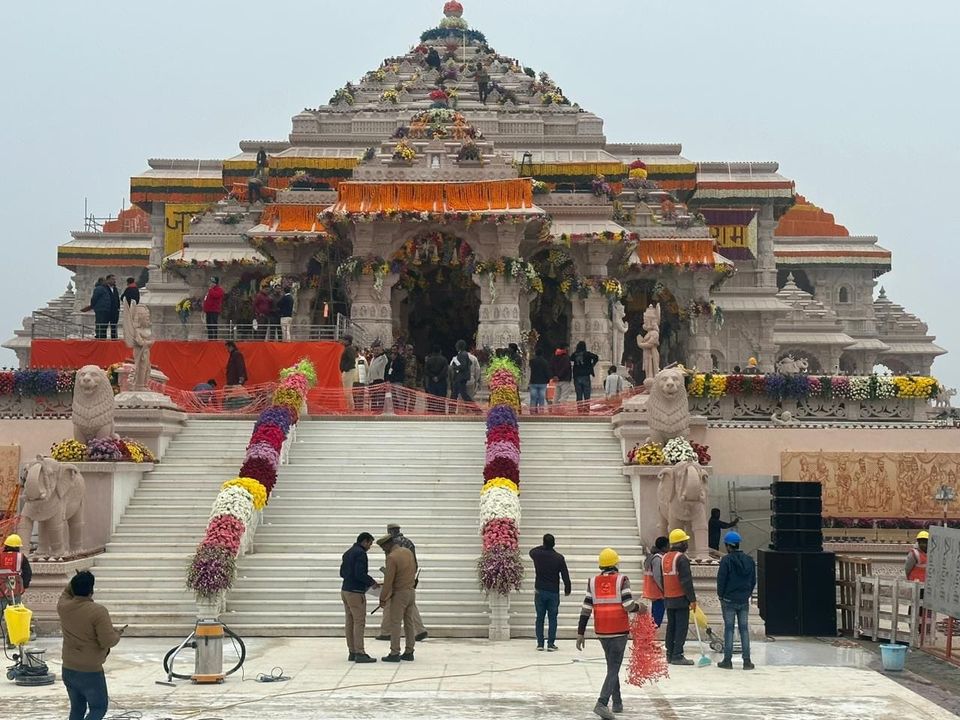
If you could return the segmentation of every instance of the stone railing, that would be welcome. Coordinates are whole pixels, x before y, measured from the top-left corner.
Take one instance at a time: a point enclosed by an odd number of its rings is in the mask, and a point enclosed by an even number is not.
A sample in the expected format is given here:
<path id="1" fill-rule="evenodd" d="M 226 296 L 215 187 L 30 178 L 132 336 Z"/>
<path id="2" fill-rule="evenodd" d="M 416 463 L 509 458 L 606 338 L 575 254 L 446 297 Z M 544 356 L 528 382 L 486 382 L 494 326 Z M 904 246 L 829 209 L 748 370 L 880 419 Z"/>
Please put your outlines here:
<path id="1" fill-rule="evenodd" d="M 32 395 L 28 396 L 16 394 L 0 395 L 0 417 L 22 417 L 26 418 L 47 417 L 54 417 L 70 415 L 72 411 L 72 392 L 65 392 L 46 395 Z"/>
<path id="2" fill-rule="evenodd" d="M 802 399 L 777 399 L 765 396 L 747 395 L 727 396 L 717 398 L 689 398 L 691 414 L 704 416 L 712 420 L 739 421 L 769 421 L 774 414 L 783 411 L 789 412 L 793 420 L 804 421 L 849 422 L 926 422 L 929 400 L 920 398 L 897 398 L 856 400 L 852 399 L 811 397 Z"/>

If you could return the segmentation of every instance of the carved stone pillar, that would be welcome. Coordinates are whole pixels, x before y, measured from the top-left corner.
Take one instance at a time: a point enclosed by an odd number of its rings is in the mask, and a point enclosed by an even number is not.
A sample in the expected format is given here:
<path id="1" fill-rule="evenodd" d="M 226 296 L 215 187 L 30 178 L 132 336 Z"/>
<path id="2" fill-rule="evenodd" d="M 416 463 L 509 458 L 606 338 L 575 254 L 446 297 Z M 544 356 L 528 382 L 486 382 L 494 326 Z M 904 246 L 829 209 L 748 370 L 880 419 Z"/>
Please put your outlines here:
<path id="1" fill-rule="evenodd" d="M 774 233 L 777 223 L 774 217 L 774 208 L 772 204 L 763 204 L 758 213 L 758 251 L 756 281 L 757 287 L 769 287 L 776 288 L 776 277 L 777 273 L 774 252 Z"/>
<path id="2" fill-rule="evenodd" d="M 504 347 L 511 342 L 520 343 L 521 338 L 519 298 L 523 287 L 517 280 L 486 275 L 472 277 L 480 289 L 481 299 L 479 322 L 477 333 L 477 347 L 487 346 L 494 348 Z"/>
<path id="3" fill-rule="evenodd" d="M 349 294 L 351 302 L 351 318 L 363 331 L 363 341 L 367 346 L 378 340 L 386 347 L 392 345 L 395 339 L 393 333 L 393 322 L 390 298 L 392 289 L 400 277 L 396 274 L 389 274 L 382 279 L 382 285 L 377 287 L 378 283 L 373 275 L 364 275 L 349 284 Z"/>
<path id="4" fill-rule="evenodd" d="M 687 366 L 695 368 L 701 372 L 710 372 L 713 367 L 711 352 L 712 347 L 711 335 L 715 328 L 713 320 L 708 317 L 701 317 L 691 323 L 691 332 L 688 344 L 688 356 L 685 361 Z M 693 274 L 693 295 L 695 300 L 705 300 L 709 298 L 710 284 L 710 276 L 702 271 Z"/>
<path id="5" fill-rule="evenodd" d="M 760 372 L 767 373 L 772 373 L 775 368 L 777 350 L 777 346 L 774 340 L 774 334 L 775 318 L 773 315 L 763 314 L 760 320 L 760 334 L 758 343 L 759 347 L 758 368 Z"/>

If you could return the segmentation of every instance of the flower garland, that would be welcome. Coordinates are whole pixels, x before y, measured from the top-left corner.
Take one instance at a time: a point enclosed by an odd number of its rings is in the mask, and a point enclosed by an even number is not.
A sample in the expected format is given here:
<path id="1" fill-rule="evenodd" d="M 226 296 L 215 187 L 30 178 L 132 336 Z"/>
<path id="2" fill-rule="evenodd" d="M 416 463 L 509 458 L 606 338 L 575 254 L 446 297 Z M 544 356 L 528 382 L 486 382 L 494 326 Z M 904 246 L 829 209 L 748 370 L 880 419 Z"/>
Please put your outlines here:
<path id="1" fill-rule="evenodd" d="M 258 517 L 254 514 L 265 508 L 276 482 L 282 446 L 305 404 L 306 393 L 316 384 L 316 372 L 311 362 L 305 359 L 280 372 L 280 382 L 274 393 L 272 405 L 261 412 L 254 426 L 243 463 L 237 477 L 224 482 L 213 504 L 206 532 L 188 566 L 185 585 L 199 598 L 214 600 L 231 588 L 236 576 L 236 559 L 241 550 L 243 539 Z"/>
<path id="2" fill-rule="evenodd" d="M 480 277 L 488 276 L 491 300 L 496 300 L 496 277 L 512 278 L 522 282 L 525 290 L 539 294 L 543 294 L 544 288 L 542 280 L 533 264 L 522 259 L 504 256 L 498 258 L 478 261 L 473 272 Z"/>
<path id="3" fill-rule="evenodd" d="M 89 444 L 73 439 L 67 439 L 54 443 L 51 447 L 50 457 L 61 462 L 117 462 L 158 463 L 157 459 L 150 449 L 138 441 L 128 438 L 112 438 L 94 438 Z"/>
<path id="4" fill-rule="evenodd" d="M 765 396 L 775 399 L 833 398 L 857 400 L 881 400 L 893 398 L 911 398 L 924 400 L 936 398 L 941 390 L 941 385 L 935 378 L 927 376 L 882 376 L 876 375 L 850 376 L 826 376 L 772 373 L 764 375 L 695 374 L 686 378 L 688 396 L 715 398 L 744 395 Z"/>
<path id="5" fill-rule="evenodd" d="M 0 371 L 0 396 L 15 395 L 29 397 L 52 395 L 58 393 L 72 393 L 74 386 L 76 370 L 68 369 L 29 368 L 20 370 L 6 370 Z"/>
<path id="6" fill-rule="evenodd" d="M 521 514 L 519 495 L 519 472 L 520 440 L 518 431 L 519 391 L 520 369 L 507 358 L 496 357 L 490 363 L 486 372 L 491 395 L 491 406 L 487 416 L 486 460 L 484 471 L 484 484 L 481 489 L 479 508 L 483 552 L 477 562 L 478 583 L 487 592 L 496 592 L 503 595 L 519 590 L 524 573 L 519 552 L 519 525 Z"/>

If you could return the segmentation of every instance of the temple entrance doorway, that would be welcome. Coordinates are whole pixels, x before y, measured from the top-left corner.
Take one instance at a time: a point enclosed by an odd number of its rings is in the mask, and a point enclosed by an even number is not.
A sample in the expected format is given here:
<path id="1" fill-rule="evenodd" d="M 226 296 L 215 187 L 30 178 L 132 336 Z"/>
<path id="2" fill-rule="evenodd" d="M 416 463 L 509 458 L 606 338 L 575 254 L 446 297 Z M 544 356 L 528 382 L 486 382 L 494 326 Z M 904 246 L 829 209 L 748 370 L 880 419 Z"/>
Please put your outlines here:
<path id="1" fill-rule="evenodd" d="M 543 283 L 543 292 L 535 296 L 530 303 L 530 318 L 531 326 L 539 335 L 538 346 L 543 349 L 546 357 L 552 357 L 556 348 L 564 348 L 570 351 L 570 331 L 572 308 L 569 297 L 576 285 L 576 271 L 574 262 L 565 248 L 550 248 L 539 251 L 530 258 Z"/>
<path id="2" fill-rule="evenodd" d="M 688 331 L 684 326 L 681 315 L 681 309 L 674 295 L 661 281 L 652 279 L 635 279 L 623 282 L 625 293 L 623 300 L 628 327 L 624 339 L 624 362 L 634 382 L 642 382 L 642 352 L 637 345 L 637 338 L 643 335 L 643 313 L 649 305 L 659 303 L 661 312 L 660 339 L 659 349 L 661 368 L 675 362 L 680 363 L 685 362 L 687 351 L 687 341 Z"/>
<path id="3" fill-rule="evenodd" d="M 410 239 L 390 257 L 391 269 L 400 276 L 392 291 L 396 338 L 414 346 L 414 354 L 421 361 L 437 344 L 447 358 L 453 357 L 457 340 L 464 339 L 470 347 L 475 340 L 479 323 L 480 289 L 473 281 L 474 252 L 468 243 L 448 233 L 424 232 Z"/>

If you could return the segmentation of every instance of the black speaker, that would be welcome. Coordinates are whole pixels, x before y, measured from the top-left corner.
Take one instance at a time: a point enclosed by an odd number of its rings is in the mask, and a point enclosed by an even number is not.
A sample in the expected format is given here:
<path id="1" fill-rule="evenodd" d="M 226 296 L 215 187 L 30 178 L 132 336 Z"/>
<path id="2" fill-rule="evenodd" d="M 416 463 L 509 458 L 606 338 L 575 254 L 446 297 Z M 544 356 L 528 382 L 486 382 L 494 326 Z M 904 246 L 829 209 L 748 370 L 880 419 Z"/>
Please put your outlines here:
<path id="1" fill-rule="evenodd" d="M 758 550 L 758 576 L 759 610 L 767 635 L 821 636 L 834 637 L 836 633 L 836 581 L 835 558 L 834 553 L 787 552 Z"/>
<path id="2" fill-rule="evenodd" d="M 820 515 L 822 512 L 822 501 L 820 498 L 802 497 L 775 497 L 770 499 L 770 506 L 771 512 L 776 513 L 794 514 L 803 513 Z"/>
<path id="3" fill-rule="evenodd" d="M 787 482 L 780 481 L 770 484 L 771 495 L 775 497 L 818 498 L 822 497 L 822 484 L 818 482 Z"/>
<path id="4" fill-rule="evenodd" d="M 771 526 L 776 530 L 794 530 L 815 531 L 820 532 L 822 527 L 822 517 L 818 514 L 776 514 L 771 516 Z"/>
<path id="5" fill-rule="evenodd" d="M 821 552 L 823 545 L 823 535 L 821 530 L 776 529 L 771 531 L 771 549 L 789 552 Z"/>

